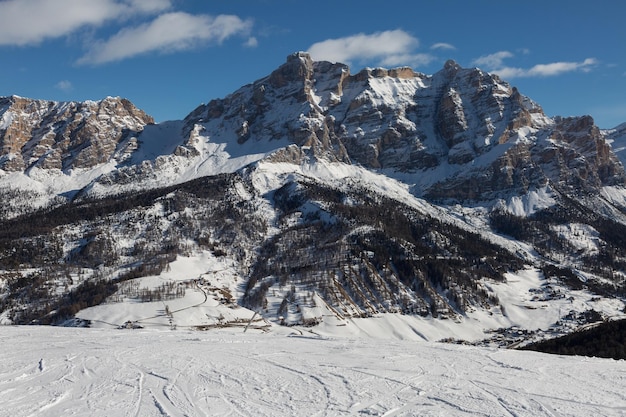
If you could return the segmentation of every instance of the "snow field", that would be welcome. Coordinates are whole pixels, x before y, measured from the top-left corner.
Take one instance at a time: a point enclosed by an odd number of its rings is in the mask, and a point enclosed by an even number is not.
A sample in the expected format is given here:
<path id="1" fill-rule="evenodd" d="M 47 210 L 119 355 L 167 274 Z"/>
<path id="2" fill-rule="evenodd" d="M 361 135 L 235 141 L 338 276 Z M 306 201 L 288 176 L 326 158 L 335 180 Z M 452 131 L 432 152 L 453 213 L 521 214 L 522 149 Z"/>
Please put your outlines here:
<path id="1" fill-rule="evenodd" d="M 255 312 L 235 305 L 239 292 L 237 286 L 241 281 L 232 264 L 227 259 L 217 258 L 207 251 L 188 257 L 179 256 L 168 268 L 159 275 L 140 278 L 122 284 L 114 300 L 81 311 L 76 315 L 80 319 L 91 321 L 91 327 L 112 329 L 129 323 L 133 325 L 153 329 L 196 328 L 205 329 L 228 326 L 243 327 L 250 324 L 252 328 L 266 327 L 267 323 L 258 315 L 252 320 Z M 181 285 L 184 289 L 184 296 L 160 301 L 142 302 L 135 298 L 122 295 L 125 285 L 136 285 L 139 290 L 153 290 L 169 285 L 176 289 Z"/>
<path id="2" fill-rule="evenodd" d="M 0 339 L 4 348 L 0 361 L 0 417 L 62 415 L 117 416 L 295 416 L 531 416 L 623 416 L 626 412 L 626 362 L 595 358 L 555 356 L 537 353 L 432 343 L 390 340 L 325 338 L 287 334 L 263 334 L 232 329 L 211 332 L 86 329 L 42 327 L 1 327 Z"/>

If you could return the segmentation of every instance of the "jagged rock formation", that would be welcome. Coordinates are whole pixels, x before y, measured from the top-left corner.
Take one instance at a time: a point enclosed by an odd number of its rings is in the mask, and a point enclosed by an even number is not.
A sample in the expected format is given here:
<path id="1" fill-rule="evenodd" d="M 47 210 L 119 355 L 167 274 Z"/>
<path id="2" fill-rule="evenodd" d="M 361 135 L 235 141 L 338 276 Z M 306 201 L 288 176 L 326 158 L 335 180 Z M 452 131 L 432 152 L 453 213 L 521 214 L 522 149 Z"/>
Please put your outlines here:
<path id="1" fill-rule="evenodd" d="M 223 99 L 214 100 L 197 108 L 170 134 L 181 139 L 162 156 L 203 159 L 215 154 L 215 149 L 207 151 L 207 144 L 228 143 L 225 158 L 238 153 L 237 144 L 250 150 L 265 148 L 275 153 L 274 160 L 301 162 L 305 156 L 336 162 L 356 164 L 402 178 L 415 185 L 413 193 L 440 201 L 494 200 L 506 195 L 521 195 L 549 184 L 556 187 L 597 191 L 604 185 L 624 184 L 626 178 L 621 163 L 605 142 L 605 134 L 596 127 L 590 116 L 548 119 L 538 105 L 495 75 L 476 69 L 465 69 L 449 60 L 442 70 L 431 76 L 417 73 L 409 68 L 385 69 L 365 69 L 354 75 L 341 63 L 313 62 L 307 53 L 297 53 L 288 57 L 287 62 L 266 77 L 244 87 Z M 92 167 L 113 160 L 119 168 L 140 163 L 139 168 L 125 169 L 123 175 L 109 174 L 100 182 L 111 183 L 111 178 L 125 178 L 128 183 L 134 175 L 158 177 L 154 166 L 131 158 L 141 145 L 157 141 L 154 129 L 142 132 L 153 120 L 126 100 L 110 98 L 97 102 L 75 103 L 55 103 L 11 97 L 0 101 L 0 140 L 2 144 L 0 168 L 6 171 L 24 171 L 34 167 L 65 170 Z M 287 144 L 295 144 L 298 148 L 287 149 Z"/>
<path id="2" fill-rule="evenodd" d="M 601 131 L 601 134 L 606 138 L 606 142 L 610 144 L 613 151 L 620 160 L 624 166 L 626 163 L 626 154 L 623 152 L 626 148 L 626 122 L 612 129 Z"/>
<path id="3" fill-rule="evenodd" d="M 227 258 L 242 281 L 238 286 L 240 304 L 293 324 L 315 324 L 322 316 L 307 317 L 298 306 L 323 307 L 337 317 L 367 317 L 384 312 L 462 320 L 475 311 L 513 325 L 492 287 L 505 283 L 507 274 L 532 267 L 561 291 L 585 291 L 617 300 L 624 295 L 626 262 L 626 173 L 615 151 L 623 149 L 624 127 L 600 132 L 590 116 L 547 118 L 540 106 L 495 75 L 448 61 L 440 71 L 429 76 L 405 67 L 395 69 L 369 68 L 354 74 L 342 63 L 314 62 L 307 53 L 295 53 L 271 74 L 192 111 L 184 120 L 157 124 L 125 99 L 108 98 L 99 102 L 57 103 L 11 97 L 0 99 L 0 230 L 0 287 L 0 313 L 17 322 L 54 322 L 84 305 L 78 303 L 67 312 L 47 299 L 63 300 L 64 288 L 95 280 L 108 295 L 117 289 L 111 284 L 158 273 L 178 255 L 199 251 Z M 19 177 L 19 172 L 44 186 L 21 190 L 2 180 Z M 561 299 L 560 292 L 547 285 L 537 292 L 546 303 Z M 579 304 L 571 317 L 585 317 Z M 23 306 L 38 305 L 34 312 Z"/>
<path id="4" fill-rule="evenodd" d="M 126 140 L 142 131 L 145 125 L 155 123 L 152 118 L 137 108 L 129 100 L 110 97 L 97 102 L 88 101 L 83 103 L 73 102 L 61 103 L 39 100 L 34 100 L 13 96 L 0 99 L 0 169 L 11 172 L 16 171 L 25 171 L 34 167 L 45 169 L 68 170 L 78 168 L 89 168 L 108 162 L 116 155 L 121 159 L 136 147 L 136 143 L 131 143 Z"/>
<path id="5" fill-rule="evenodd" d="M 357 164 L 388 173 L 392 171 L 415 175 L 418 186 L 414 193 L 438 200 L 483 200 L 497 198 L 499 193 L 522 194 L 550 183 L 556 186 L 577 187 L 597 190 L 604 185 L 623 184 L 626 177 L 619 161 L 604 142 L 604 138 L 590 117 L 549 119 L 543 112 L 541 107 L 496 76 L 477 69 L 464 69 L 452 61 L 447 62 L 441 71 L 431 76 L 417 73 L 408 68 L 386 69 L 365 69 L 353 76 L 346 65 L 312 61 L 308 54 L 299 53 L 288 57 L 287 62 L 267 77 L 245 87 L 222 100 L 215 100 L 195 110 L 186 120 L 187 126 L 201 124 L 205 135 L 211 137 L 216 130 L 226 129 L 236 134 L 238 142 L 275 140 L 287 137 L 294 144 L 309 149 L 314 157 Z"/>

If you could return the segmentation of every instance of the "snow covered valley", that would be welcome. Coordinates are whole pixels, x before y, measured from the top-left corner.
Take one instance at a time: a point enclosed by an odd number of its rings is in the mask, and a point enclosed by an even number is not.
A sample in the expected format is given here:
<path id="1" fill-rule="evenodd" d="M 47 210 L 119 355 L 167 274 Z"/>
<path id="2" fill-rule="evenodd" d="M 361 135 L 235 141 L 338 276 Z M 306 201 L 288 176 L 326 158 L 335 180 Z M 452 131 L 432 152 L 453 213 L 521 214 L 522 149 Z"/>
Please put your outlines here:
<path id="1" fill-rule="evenodd" d="M 284 328 L 283 332 L 264 333 L 233 328 L 206 332 L 185 330 L 174 331 L 94 329 L 25 326 L 2 326 L 0 330 L 0 340 L 3 347 L 0 359 L 0 416 L 296 416 L 612 416 L 626 416 L 626 362 L 595 358 L 558 356 L 538 353 L 427 342 L 366 338 L 321 337 Z"/>

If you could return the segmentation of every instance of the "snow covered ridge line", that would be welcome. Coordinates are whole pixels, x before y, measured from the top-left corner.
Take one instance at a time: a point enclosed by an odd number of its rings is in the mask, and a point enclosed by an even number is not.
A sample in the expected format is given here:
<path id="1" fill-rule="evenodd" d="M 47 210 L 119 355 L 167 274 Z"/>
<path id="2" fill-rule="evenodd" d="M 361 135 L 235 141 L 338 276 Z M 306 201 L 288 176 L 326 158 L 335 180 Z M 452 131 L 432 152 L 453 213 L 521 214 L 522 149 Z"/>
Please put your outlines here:
<path id="1" fill-rule="evenodd" d="M 0 328 L 0 340 L 5 348 L 0 361 L 0 416 L 33 415 L 121 415 L 130 412 L 136 415 L 168 415 L 173 417 L 195 415 L 287 416 L 300 415 L 474 415 L 535 417 L 568 416 L 622 416 L 626 408 L 626 401 L 620 381 L 626 371 L 626 362 L 594 358 L 566 357 L 526 352 L 438 344 L 383 340 L 320 338 L 289 331 L 281 335 L 260 335 L 254 332 L 219 331 L 214 333 L 181 331 L 170 332 L 43 328 L 29 327 Z"/>
<path id="2" fill-rule="evenodd" d="M 126 100 L 111 98 L 99 102 L 63 104 L 16 98 L 3 99 L 1 106 L 0 211 L 0 317 L 2 323 L 58 323 L 73 317 L 109 326 L 152 316 L 154 326 L 214 328 L 253 316 L 273 327 L 315 325 L 318 331 L 368 334 L 359 318 L 414 329 L 415 338 L 481 340 L 504 346 L 517 342 L 518 332 L 528 339 L 569 332 L 587 323 L 593 309 L 604 319 L 624 310 L 626 211 L 625 171 L 615 152 L 590 117 L 548 118 L 537 104 L 494 75 L 449 62 L 433 76 L 407 70 L 368 69 L 352 75 L 346 65 L 312 61 L 308 54 L 294 54 L 271 74 L 194 110 L 183 120 L 157 124 Z M 148 300 L 164 293 L 164 300 Z"/>
<path id="3" fill-rule="evenodd" d="M 624 184 L 624 171 L 603 138 L 610 133 L 600 132 L 589 117 L 549 119 L 539 105 L 496 76 L 477 69 L 465 69 L 451 61 L 434 75 L 419 74 L 410 69 L 367 69 L 352 75 L 347 65 L 313 61 L 306 53 L 297 53 L 266 77 L 192 111 L 184 120 L 153 124 L 153 120 L 124 99 L 110 97 L 98 102 L 58 103 L 12 97 L 0 99 L 0 137 L 5 144 L 0 151 L 0 171 L 22 172 L 39 184 L 49 196 L 70 196 L 85 187 L 107 195 L 133 186 L 156 187 L 179 183 L 201 176 L 233 171 L 277 151 L 276 159 L 298 163 L 307 158 L 356 164 L 385 173 L 412 186 L 412 193 L 441 201 L 496 200 L 505 194 L 522 195 L 550 184 L 597 192 L 600 186 Z M 11 182 L 10 175 L 0 182 Z"/>

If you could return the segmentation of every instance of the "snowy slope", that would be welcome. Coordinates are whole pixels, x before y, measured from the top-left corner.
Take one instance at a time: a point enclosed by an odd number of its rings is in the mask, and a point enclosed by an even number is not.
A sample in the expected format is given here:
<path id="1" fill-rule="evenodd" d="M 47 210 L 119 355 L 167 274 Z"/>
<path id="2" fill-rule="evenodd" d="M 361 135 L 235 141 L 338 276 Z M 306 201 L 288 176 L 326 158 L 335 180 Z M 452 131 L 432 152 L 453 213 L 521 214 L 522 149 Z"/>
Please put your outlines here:
<path id="1" fill-rule="evenodd" d="M 102 416 L 304 416 L 488 416 L 492 417 L 623 416 L 626 412 L 626 399 L 623 388 L 626 362 L 593 358 L 553 356 L 545 354 L 428 343 L 341 338 L 325 338 L 294 332 L 271 335 L 230 330 L 213 333 L 182 331 L 108 330 L 14 327 L 0 329 L 3 353 L 0 357 L 0 417 L 77 415 Z"/>
<path id="2" fill-rule="evenodd" d="M 90 321 L 92 327 L 114 328 L 129 325 L 155 329 L 183 328 L 188 329 L 209 329 L 225 327 L 240 327 L 265 328 L 270 325 L 254 312 L 237 305 L 236 301 L 240 296 L 238 288 L 242 279 L 232 262 L 221 257 L 217 258 L 208 252 L 188 257 L 180 257 L 169 265 L 167 270 L 158 275 L 139 278 L 122 285 L 119 291 L 106 303 L 83 310 L 78 314 L 77 318 Z M 134 294 L 147 290 L 155 290 L 169 285 L 184 292 L 184 296 L 160 301 L 140 302 Z"/>
<path id="3" fill-rule="evenodd" d="M 584 291 L 570 291 L 556 280 L 546 280 L 537 269 L 530 269 L 508 274 L 506 283 L 489 283 L 489 289 L 500 299 L 500 307 L 490 310 L 476 309 L 452 320 L 442 320 L 414 315 L 376 314 L 371 318 L 341 317 L 318 296 L 316 296 L 317 307 L 313 310 L 301 305 L 305 317 L 321 317 L 320 322 L 313 328 L 296 323 L 289 326 L 296 332 L 310 332 L 328 337 L 343 337 L 376 338 L 423 341 L 456 340 L 479 342 L 496 346 L 521 341 L 525 343 L 570 332 L 579 325 L 573 321 L 569 322 L 561 317 L 570 311 L 584 312 L 593 309 L 606 317 L 623 318 L 624 303 L 619 300 L 602 299 Z M 275 289 L 268 298 L 270 306 L 268 311 L 253 311 L 235 304 L 243 297 L 242 286 L 243 280 L 230 260 L 206 252 L 187 257 L 180 257 L 159 275 L 135 279 L 131 282 L 138 289 L 153 289 L 172 283 L 185 286 L 185 295 L 171 300 L 144 302 L 128 295 L 128 288 L 124 285 L 108 302 L 82 310 L 75 316 L 81 320 L 88 320 L 93 328 L 113 329 L 129 325 L 149 329 L 187 329 L 252 328 L 280 334 L 284 331 L 280 321 L 273 312 L 284 296 L 284 289 Z M 496 330 L 510 328 L 525 329 L 524 339 L 510 335 L 499 339 Z"/>
<path id="4" fill-rule="evenodd" d="M 620 159 L 623 165 L 626 164 L 626 122 L 614 128 L 603 131 L 608 141 L 611 145 L 613 150 Z"/>
<path id="5" fill-rule="evenodd" d="M 497 259 L 515 254 L 521 269 L 508 272 L 501 283 L 478 275 L 474 285 L 486 294 L 462 309 L 456 307 L 452 291 L 472 297 L 471 292 L 458 290 L 457 285 L 437 289 L 435 293 L 453 308 L 446 313 L 447 319 L 435 318 L 431 315 L 379 313 L 395 301 L 383 299 L 381 307 L 356 306 L 323 298 L 319 287 L 301 284 L 298 277 L 289 277 L 299 294 L 316 301 L 291 308 L 282 316 L 286 324 L 301 326 L 310 319 L 317 322 L 314 332 L 329 336 L 350 335 L 354 337 L 380 335 L 385 337 L 435 341 L 445 339 L 457 339 L 503 346 L 571 331 L 585 323 L 577 321 L 577 316 L 593 309 L 605 317 L 620 316 L 625 307 L 620 297 L 600 296 L 587 289 L 572 290 L 555 276 L 545 276 L 541 269 L 545 262 L 556 262 L 544 254 L 537 253 L 530 244 L 495 232 L 490 227 L 488 209 L 483 207 L 437 206 L 413 195 L 409 185 L 364 168 L 339 162 L 306 159 L 300 164 L 272 161 L 270 157 L 232 176 L 228 190 L 221 184 L 210 193 L 220 199 L 209 203 L 203 200 L 191 204 L 192 196 L 183 193 L 169 192 L 149 206 L 133 208 L 127 212 L 104 217 L 95 223 L 68 224 L 54 233 L 48 246 L 55 247 L 54 238 L 63 241 L 63 262 L 81 264 L 79 255 L 100 238 L 110 243 L 109 269 L 96 264 L 90 269 L 78 270 L 71 266 L 72 276 L 68 283 L 63 267 L 55 285 L 59 294 L 98 274 L 113 279 L 128 271 L 129 266 L 147 262 L 155 256 L 148 252 L 147 258 L 132 257 L 144 248 L 159 252 L 172 235 L 190 234 L 188 238 L 181 237 L 177 256 L 160 275 L 151 275 L 120 284 L 120 289 L 106 303 L 77 312 L 76 318 L 91 321 L 91 326 L 109 328 L 130 324 L 150 328 L 175 328 L 188 329 L 245 326 L 258 311 L 251 327 L 269 327 L 275 332 L 281 322 L 279 310 L 292 285 L 276 285 L 277 278 L 269 273 L 262 277 L 273 287 L 267 293 L 267 306 L 264 310 L 241 308 L 253 266 L 259 261 L 259 248 L 289 228 L 306 225 L 306 216 L 314 213 L 330 225 L 337 223 L 336 214 L 326 210 L 327 202 L 313 199 L 281 221 L 275 198 L 277 191 L 294 184 L 312 183 L 350 196 L 354 190 L 365 190 L 363 195 L 375 201 L 362 206 L 370 206 L 383 196 L 399 207 L 404 206 L 420 214 L 437 220 L 441 226 L 451 225 L 477 235 L 498 247 Z M 551 231 L 560 239 L 571 242 L 575 255 L 596 255 L 603 243 L 597 231 L 586 224 L 574 222 L 567 225 L 554 225 Z M 235 235 L 226 243 L 212 226 L 198 226 L 205 215 L 230 204 L 244 209 L 237 221 L 222 216 L 213 220 L 219 225 L 232 223 L 234 231 L 246 217 L 267 227 L 228 233 Z M 554 197 L 544 191 L 501 202 L 507 210 L 517 215 L 526 215 L 554 204 Z M 130 296 L 128 287 L 152 289 L 171 284 L 185 289 L 185 296 L 165 301 L 139 302 L 137 294 Z M 229 253 L 218 257 L 191 238 L 203 232 Z M 394 295 L 406 294 L 410 297 L 427 297 L 408 286 L 400 284 Z M 501 338 L 497 330 L 514 328 L 529 332 L 523 335 L 511 333 Z M 443 239 L 436 244 L 442 258 L 449 257 Z M 577 271 L 583 281 L 597 278 L 591 272 Z M 351 268 L 359 268 L 368 257 L 356 257 Z M 566 266 L 564 255 L 557 252 L 553 257 Z M 355 229 L 345 237 L 357 236 L 364 230 Z M 160 153 L 161 145 L 153 147 L 152 156 Z M 376 232 L 376 225 L 370 224 L 363 229 Z M 497 303 L 484 302 L 487 296 L 493 296 Z M 359 318 L 366 307 L 370 318 Z M 313 244 L 308 256 L 318 256 Z M 360 203 L 348 199 L 346 203 L 358 207 Z M 225 293 L 229 293 L 232 301 L 224 302 Z M 347 310 L 339 315 L 336 309 L 343 306 Z M 22 272 L 26 274 L 39 270 L 35 268 Z M 312 273 L 325 274 L 324 269 Z M 444 231 L 433 229 L 435 235 Z M 373 276 L 385 273 L 374 271 Z M 394 307 L 388 311 L 402 311 Z"/>

